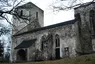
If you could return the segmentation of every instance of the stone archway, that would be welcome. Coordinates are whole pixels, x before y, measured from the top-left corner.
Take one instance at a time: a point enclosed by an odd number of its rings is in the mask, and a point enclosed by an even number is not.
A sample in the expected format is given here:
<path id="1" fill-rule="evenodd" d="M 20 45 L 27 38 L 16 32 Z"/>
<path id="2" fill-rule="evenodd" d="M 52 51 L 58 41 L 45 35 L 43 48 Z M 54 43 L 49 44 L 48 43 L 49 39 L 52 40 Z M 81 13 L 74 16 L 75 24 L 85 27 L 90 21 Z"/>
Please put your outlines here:
<path id="1" fill-rule="evenodd" d="M 20 61 L 25 61 L 27 59 L 26 55 L 27 55 L 25 50 L 21 49 L 19 51 L 18 49 L 17 56 L 17 60 Z"/>

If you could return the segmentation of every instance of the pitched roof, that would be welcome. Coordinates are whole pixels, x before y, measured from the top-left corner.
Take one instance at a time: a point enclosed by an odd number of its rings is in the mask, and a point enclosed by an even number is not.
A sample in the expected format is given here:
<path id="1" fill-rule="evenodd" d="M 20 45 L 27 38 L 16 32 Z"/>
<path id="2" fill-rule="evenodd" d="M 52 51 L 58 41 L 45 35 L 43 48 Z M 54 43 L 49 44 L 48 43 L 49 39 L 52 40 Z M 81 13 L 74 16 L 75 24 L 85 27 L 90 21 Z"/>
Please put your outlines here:
<path id="1" fill-rule="evenodd" d="M 27 48 L 33 45 L 37 39 L 31 39 L 33 40 L 28 40 L 24 41 L 21 43 L 16 47 L 14 48 L 16 49 L 23 48 Z"/>
<path id="2" fill-rule="evenodd" d="M 33 3 L 32 2 L 28 2 L 28 3 L 18 6 L 17 8 L 23 8 L 21 9 L 26 8 L 33 8 L 33 6 L 38 8 L 43 11 L 43 10 Z"/>
<path id="3" fill-rule="evenodd" d="M 23 28 L 16 33 L 17 34 L 18 34 L 28 31 L 38 28 L 40 28 L 41 27 L 38 21 L 38 19 L 34 19 L 33 21 L 28 24 Z"/>
<path id="4" fill-rule="evenodd" d="M 69 24 L 73 24 L 77 21 L 75 19 L 73 20 L 71 20 L 59 23 L 48 26 L 39 28 L 29 31 L 18 34 L 13 35 L 13 36 L 17 36 L 22 35 L 27 33 L 31 33 L 43 30 L 53 28 L 61 26 L 64 26 Z"/>

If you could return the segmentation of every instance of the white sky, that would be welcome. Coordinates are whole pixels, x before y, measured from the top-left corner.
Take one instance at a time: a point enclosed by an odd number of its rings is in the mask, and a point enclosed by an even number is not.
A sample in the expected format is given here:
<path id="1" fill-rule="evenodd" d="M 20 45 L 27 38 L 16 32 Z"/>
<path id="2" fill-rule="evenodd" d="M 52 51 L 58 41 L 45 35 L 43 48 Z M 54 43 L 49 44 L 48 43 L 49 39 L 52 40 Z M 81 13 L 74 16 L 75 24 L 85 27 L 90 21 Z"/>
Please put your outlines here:
<path id="1" fill-rule="evenodd" d="M 56 0 L 26 0 L 27 2 L 30 1 L 37 5 L 39 7 L 44 10 L 44 26 L 45 26 L 57 23 L 62 22 L 69 20 L 74 19 L 74 10 L 65 11 L 61 11 L 55 14 L 54 15 L 53 10 L 50 9 L 50 5 Z M 90 1 L 92 0 L 83 0 L 86 2 Z"/>

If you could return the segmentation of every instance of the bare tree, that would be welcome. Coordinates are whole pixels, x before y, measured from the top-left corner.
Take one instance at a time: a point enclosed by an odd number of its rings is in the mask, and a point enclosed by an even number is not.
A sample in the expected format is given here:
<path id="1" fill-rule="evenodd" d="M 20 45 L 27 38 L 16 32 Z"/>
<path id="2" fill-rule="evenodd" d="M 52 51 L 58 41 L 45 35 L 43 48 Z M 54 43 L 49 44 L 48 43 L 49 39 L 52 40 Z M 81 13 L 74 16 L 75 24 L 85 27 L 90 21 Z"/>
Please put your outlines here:
<path id="1" fill-rule="evenodd" d="M 52 4 L 52 8 L 56 11 L 63 10 L 67 10 L 72 9 L 79 6 L 84 5 L 84 1 L 86 0 L 57 0 L 53 3 Z M 89 0 L 92 2 L 94 2 L 94 0 Z"/>
<path id="2" fill-rule="evenodd" d="M 23 0 L 0 0 L 0 19 L 4 19 L 10 24 L 13 26 L 16 26 L 14 25 L 10 22 L 8 18 L 9 18 L 7 15 L 7 14 L 17 17 L 17 19 L 23 19 L 28 20 L 27 17 L 23 16 L 25 17 L 19 15 L 15 10 L 15 8 L 16 8 L 25 1 Z"/>

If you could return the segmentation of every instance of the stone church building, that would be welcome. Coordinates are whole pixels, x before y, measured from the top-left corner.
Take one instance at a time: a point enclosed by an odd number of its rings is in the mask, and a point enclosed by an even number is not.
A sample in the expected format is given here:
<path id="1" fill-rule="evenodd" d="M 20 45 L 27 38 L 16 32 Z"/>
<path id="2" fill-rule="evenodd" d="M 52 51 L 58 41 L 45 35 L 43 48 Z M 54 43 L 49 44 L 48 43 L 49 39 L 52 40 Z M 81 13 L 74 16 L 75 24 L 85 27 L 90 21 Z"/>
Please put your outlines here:
<path id="1" fill-rule="evenodd" d="M 19 15 L 23 16 L 24 17 L 28 16 L 27 17 L 28 20 L 24 20 L 20 19 L 19 21 L 16 17 L 13 17 L 13 22 L 16 26 L 14 31 L 13 29 L 13 33 L 12 40 L 13 40 L 12 47 L 12 56 L 13 60 L 20 61 L 27 61 L 44 60 L 59 59 L 61 58 L 72 57 L 74 56 L 87 54 L 94 53 L 95 49 L 95 2 L 89 2 L 82 5 L 78 7 L 74 8 L 74 13 L 75 19 L 67 21 L 52 25 L 44 27 L 44 11 L 32 3 L 30 2 L 21 6 L 18 6 L 15 11 L 19 13 Z"/>

